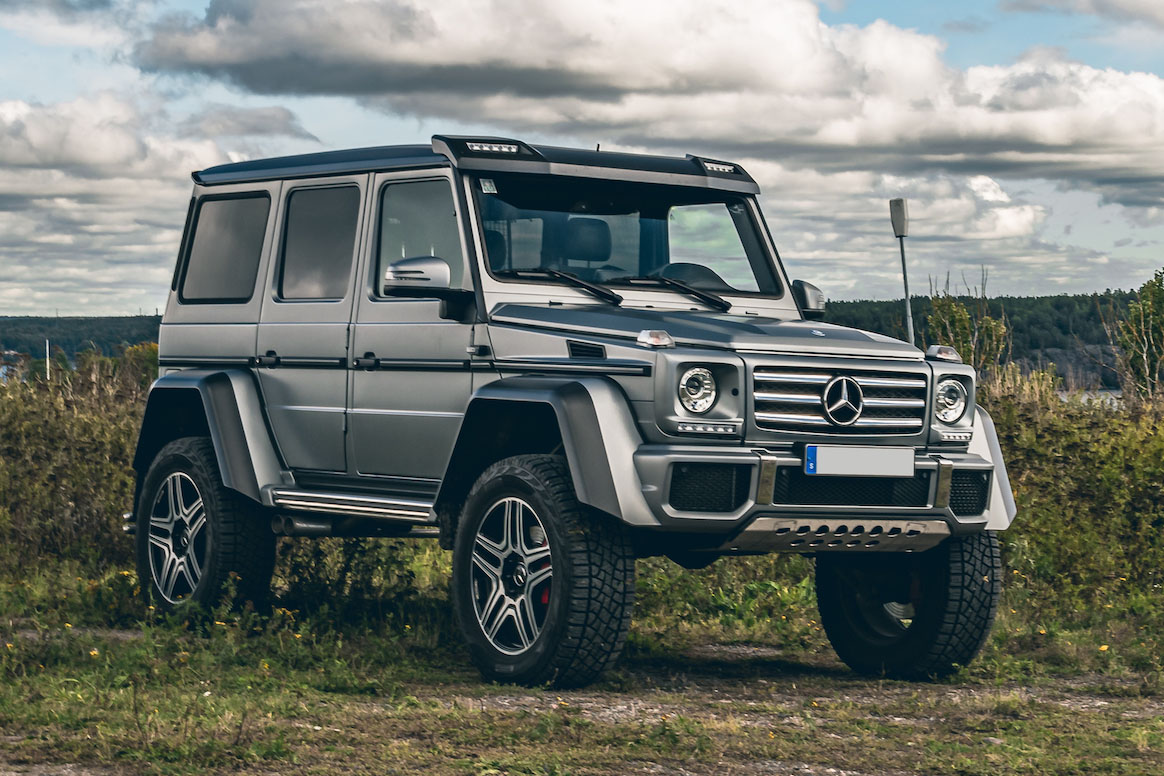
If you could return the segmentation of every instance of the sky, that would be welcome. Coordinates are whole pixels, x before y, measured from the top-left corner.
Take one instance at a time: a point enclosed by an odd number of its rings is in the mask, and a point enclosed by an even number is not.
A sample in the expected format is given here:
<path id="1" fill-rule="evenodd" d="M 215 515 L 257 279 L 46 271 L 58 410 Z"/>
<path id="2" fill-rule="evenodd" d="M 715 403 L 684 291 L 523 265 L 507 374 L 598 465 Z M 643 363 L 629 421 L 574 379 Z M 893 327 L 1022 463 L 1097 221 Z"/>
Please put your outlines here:
<path id="1" fill-rule="evenodd" d="M 675 155 L 694 154 L 740 162 L 763 187 L 762 206 L 789 274 L 819 285 L 832 300 L 901 297 L 900 259 L 888 216 L 888 199 L 908 197 L 911 219 L 907 250 L 912 291 L 986 289 L 990 295 L 1043 295 L 1138 287 L 1164 265 L 1164 7 L 1160 0 L 894 0 L 587 0 L 0 0 L 0 315 L 149 314 L 164 305 L 191 188 L 190 171 L 233 160 L 331 149 L 428 141 L 432 134 L 495 134 L 540 143 Z"/>

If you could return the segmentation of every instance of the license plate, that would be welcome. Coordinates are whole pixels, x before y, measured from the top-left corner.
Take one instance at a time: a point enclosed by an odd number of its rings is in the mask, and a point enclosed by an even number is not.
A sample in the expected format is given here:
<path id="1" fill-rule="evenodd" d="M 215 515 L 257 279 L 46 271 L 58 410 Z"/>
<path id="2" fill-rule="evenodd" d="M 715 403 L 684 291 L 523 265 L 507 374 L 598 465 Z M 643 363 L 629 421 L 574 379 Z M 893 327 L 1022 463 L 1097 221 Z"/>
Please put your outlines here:
<path id="1" fill-rule="evenodd" d="M 913 448 L 807 445 L 805 449 L 804 470 L 807 475 L 838 476 L 903 477 L 914 477 L 914 452 Z"/>

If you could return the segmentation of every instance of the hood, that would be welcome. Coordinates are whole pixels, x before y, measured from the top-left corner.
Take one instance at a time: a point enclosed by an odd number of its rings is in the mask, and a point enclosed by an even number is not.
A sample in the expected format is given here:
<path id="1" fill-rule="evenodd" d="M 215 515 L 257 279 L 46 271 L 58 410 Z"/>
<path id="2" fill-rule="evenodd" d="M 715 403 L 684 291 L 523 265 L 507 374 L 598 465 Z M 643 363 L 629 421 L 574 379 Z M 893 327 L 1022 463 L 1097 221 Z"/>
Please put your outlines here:
<path id="1" fill-rule="evenodd" d="M 591 305 L 538 305 L 504 304 L 495 309 L 491 317 L 494 323 L 559 330 L 580 335 L 634 338 L 644 329 L 659 329 L 667 331 L 679 345 L 766 353 L 807 354 L 923 360 L 922 351 L 902 341 L 878 334 L 821 322 L 701 311 L 663 310 Z"/>

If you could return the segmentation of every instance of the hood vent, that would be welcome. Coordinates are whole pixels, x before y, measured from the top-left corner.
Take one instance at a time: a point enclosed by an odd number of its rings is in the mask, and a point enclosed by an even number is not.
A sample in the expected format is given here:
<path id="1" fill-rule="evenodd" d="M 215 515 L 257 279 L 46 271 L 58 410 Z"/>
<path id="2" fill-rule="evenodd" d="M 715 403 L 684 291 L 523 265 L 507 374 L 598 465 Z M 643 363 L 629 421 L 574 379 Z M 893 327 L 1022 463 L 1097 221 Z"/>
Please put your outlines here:
<path id="1" fill-rule="evenodd" d="M 567 343 L 569 357 L 575 359 L 606 359 L 606 354 L 605 347 L 599 344 L 589 343 L 572 340 L 568 340 Z"/>

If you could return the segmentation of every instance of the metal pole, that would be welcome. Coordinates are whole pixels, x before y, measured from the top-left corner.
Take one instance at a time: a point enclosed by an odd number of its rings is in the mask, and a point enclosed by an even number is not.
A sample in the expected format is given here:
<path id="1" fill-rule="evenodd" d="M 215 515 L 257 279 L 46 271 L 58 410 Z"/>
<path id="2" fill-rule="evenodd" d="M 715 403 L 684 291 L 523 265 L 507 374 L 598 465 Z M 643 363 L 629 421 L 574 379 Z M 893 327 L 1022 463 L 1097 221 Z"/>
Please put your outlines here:
<path id="1" fill-rule="evenodd" d="M 46 363 L 45 370 L 46 384 L 50 379 L 50 358 L 49 339 L 46 338 L 45 343 L 45 347 Z"/>
<path id="2" fill-rule="evenodd" d="M 913 322 L 909 287 L 904 245 L 904 236 L 899 236 L 899 241 L 901 258 L 903 270 L 903 276 L 905 297 L 906 317 L 906 325 L 909 344 L 914 345 L 915 343 L 914 326 Z"/>

